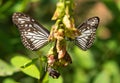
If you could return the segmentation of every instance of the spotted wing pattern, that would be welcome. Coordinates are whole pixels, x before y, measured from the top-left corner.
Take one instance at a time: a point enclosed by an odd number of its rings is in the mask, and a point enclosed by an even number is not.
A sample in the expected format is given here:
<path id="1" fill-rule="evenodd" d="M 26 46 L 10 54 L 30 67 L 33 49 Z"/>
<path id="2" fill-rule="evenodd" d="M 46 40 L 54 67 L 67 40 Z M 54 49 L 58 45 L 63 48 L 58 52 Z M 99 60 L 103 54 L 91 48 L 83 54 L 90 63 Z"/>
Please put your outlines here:
<path id="1" fill-rule="evenodd" d="M 96 30 L 98 26 L 99 22 L 99 17 L 93 17 L 91 18 L 90 18 L 84 22 L 80 25 L 79 24 L 78 29 L 81 34 L 81 35 L 75 38 L 75 44 L 83 50 L 86 50 L 91 47 L 93 43 L 96 36 Z"/>
<path id="2" fill-rule="evenodd" d="M 48 41 L 49 31 L 46 29 L 35 20 L 29 16 L 23 13 L 17 12 L 18 13 L 14 13 L 12 17 L 13 23 L 16 24 L 20 32 L 21 36 L 22 42 L 26 48 L 30 49 L 31 50 L 36 50 L 42 47 L 46 44 L 47 44 Z"/>

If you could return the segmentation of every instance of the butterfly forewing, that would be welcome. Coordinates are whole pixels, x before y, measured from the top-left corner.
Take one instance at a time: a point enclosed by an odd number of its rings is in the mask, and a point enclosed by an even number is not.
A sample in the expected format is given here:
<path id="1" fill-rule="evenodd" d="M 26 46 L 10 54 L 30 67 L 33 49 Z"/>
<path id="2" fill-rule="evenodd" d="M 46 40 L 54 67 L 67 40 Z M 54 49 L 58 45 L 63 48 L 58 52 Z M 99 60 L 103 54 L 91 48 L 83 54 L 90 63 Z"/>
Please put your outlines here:
<path id="1" fill-rule="evenodd" d="M 80 36 L 76 37 L 75 40 L 75 44 L 83 50 L 86 50 L 91 47 L 93 43 L 96 36 L 96 30 L 98 26 L 99 22 L 99 18 L 97 17 L 93 17 L 91 18 L 90 18 L 84 22 L 80 25 L 78 27 L 79 32 L 81 33 Z"/>
<path id="2" fill-rule="evenodd" d="M 12 17 L 13 23 L 17 25 L 20 32 L 22 41 L 25 47 L 31 50 L 36 50 L 42 47 L 46 44 L 47 44 L 48 41 L 49 31 L 46 29 L 36 21 L 34 19 L 27 15 L 22 13 L 14 13 Z"/>

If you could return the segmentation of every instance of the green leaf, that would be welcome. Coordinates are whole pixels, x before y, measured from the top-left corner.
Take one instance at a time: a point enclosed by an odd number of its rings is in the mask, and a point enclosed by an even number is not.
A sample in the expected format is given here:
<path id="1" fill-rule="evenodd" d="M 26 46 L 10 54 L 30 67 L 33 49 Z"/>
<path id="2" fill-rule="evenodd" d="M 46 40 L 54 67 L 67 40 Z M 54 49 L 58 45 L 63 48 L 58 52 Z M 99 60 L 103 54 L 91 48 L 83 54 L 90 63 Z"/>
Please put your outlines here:
<path id="1" fill-rule="evenodd" d="M 20 83 L 18 82 L 17 82 L 11 78 L 7 78 L 2 82 L 5 83 Z"/>
<path id="2" fill-rule="evenodd" d="M 57 79 L 53 79 L 52 77 L 49 77 L 49 83 L 63 83 L 63 78 L 61 76 Z"/>
<path id="3" fill-rule="evenodd" d="M 24 67 L 26 68 L 20 68 L 23 66 L 27 63 L 31 62 L 31 60 L 27 58 L 22 56 L 23 55 L 18 55 L 16 56 L 11 59 L 11 63 L 16 67 L 18 68 L 23 72 L 28 75 L 37 79 L 41 78 L 40 77 L 40 73 L 38 69 L 35 64 L 31 64 L 31 65 Z"/>

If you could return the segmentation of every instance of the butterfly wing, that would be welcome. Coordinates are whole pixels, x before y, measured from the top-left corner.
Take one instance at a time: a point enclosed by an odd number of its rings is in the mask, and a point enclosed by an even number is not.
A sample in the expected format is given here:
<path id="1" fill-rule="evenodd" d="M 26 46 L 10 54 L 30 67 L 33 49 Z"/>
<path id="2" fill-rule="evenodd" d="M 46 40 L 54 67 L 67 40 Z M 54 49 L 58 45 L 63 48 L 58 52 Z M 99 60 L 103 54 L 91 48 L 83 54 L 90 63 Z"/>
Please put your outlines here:
<path id="1" fill-rule="evenodd" d="M 97 17 L 94 17 L 90 18 L 84 22 L 80 25 L 79 24 L 78 29 L 81 34 L 81 35 L 75 38 L 75 44 L 83 50 L 86 50 L 91 47 L 93 43 L 96 36 L 96 30 L 98 26 L 99 22 L 99 18 Z"/>
<path id="2" fill-rule="evenodd" d="M 22 42 L 26 48 L 30 49 L 31 50 L 36 50 L 42 47 L 46 44 L 47 44 L 48 41 L 49 31 L 46 29 L 36 21 L 34 19 L 27 15 L 22 13 L 16 12 L 18 13 L 14 13 L 12 17 L 13 23 L 16 24 L 20 32 L 21 36 Z"/>

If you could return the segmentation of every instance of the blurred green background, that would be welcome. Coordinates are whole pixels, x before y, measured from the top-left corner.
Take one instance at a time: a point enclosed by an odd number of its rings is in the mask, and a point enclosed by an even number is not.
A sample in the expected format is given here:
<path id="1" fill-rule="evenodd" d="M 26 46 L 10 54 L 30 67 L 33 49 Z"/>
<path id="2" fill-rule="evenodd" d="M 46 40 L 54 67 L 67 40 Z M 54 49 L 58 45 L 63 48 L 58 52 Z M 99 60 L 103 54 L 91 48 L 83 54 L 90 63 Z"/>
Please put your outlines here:
<path id="1" fill-rule="evenodd" d="M 63 69 L 61 73 L 61 77 L 58 79 L 53 79 L 49 76 L 49 83 L 120 83 L 120 28 L 120 0 L 74 0 L 75 4 L 74 11 L 74 17 L 76 25 L 77 26 L 86 19 L 93 16 L 99 16 L 100 18 L 100 24 L 97 31 L 97 37 L 95 42 L 93 46 L 87 51 L 83 51 L 73 44 L 71 45 L 68 44 L 68 52 L 72 58 L 72 64 L 69 66 Z M 34 53 L 30 55 L 31 51 L 26 50 L 21 41 L 19 32 L 15 25 L 12 22 L 12 14 L 15 12 L 23 12 L 30 15 L 31 16 L 37 20 L 50 31 L 51 27 L 54 23 L 55 22 L 50 20 L 55 10 L 56 6 L 56 4 L 58 0 L 0 0 L 0 83 L 37 83 L 37 79 L 33 77 L 27 75 L 22 72 L 18 69 L 13 66 L 12 67 L 11 60 L 12 58 L 19 55 L 29 58 L 37 57 Z M 45 55 L 44 49 L 49 49 L 50 45 L 48 45 L 39 52 L 43 53 Z"/>

